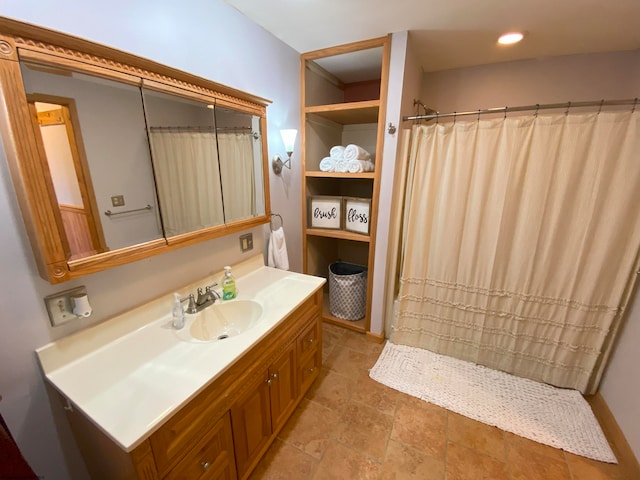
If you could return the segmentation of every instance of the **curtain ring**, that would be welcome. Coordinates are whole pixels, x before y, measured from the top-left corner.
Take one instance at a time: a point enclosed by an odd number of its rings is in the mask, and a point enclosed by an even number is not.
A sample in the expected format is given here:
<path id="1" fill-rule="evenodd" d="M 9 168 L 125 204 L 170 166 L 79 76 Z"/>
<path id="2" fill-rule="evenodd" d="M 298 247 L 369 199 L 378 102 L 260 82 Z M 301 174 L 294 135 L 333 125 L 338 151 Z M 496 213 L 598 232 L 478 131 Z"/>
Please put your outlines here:
<path id="1" fill-rule="evenodd" d="M 538 104 L 536 104 L 536 108 L 534 113 L 534 117 L 537 117 L 539 112 L 539 109 L 540 105 Z"/>
<path id="2" fill-rule="evenodd" d="M 504 109 L 504 118 L 506 121 L 507 116 L 508 106 L 505 106 Z"/>
<path id="3" fill-rule="evenodd" d="M 454 111 L 453 119 L 453 123 L 454 125 L 456 124 L 457 112 Z"/>
<path id="4" fill-rule="evenodd" d="M 605 100 L 603 99 L 601 99 L 601 101 L 599 105 L 599 108 L 597 114 L 599 115 L 601 113 L 603 105 Z"/>
<path id="5" fill-rule="evenodd" d="M 571 107 L 571 101 L 570 101 L 568 102 L 567 103 L 567 108 L 565 112 L 565 115 L 568 116 L 570 107 Z"/>
<path id="6" fill-rule="evenodd" d="M 477 119 L 478 123 L 480 121 L 480 117 L 481 111 L 482 110 L 478 109 L 478 114 Z"/>
<path id="7" fill-rule="evenodd" d="M 632 113 L 634 113 L 639 100 L 637 96 L 634 100 L 633 106 L 631 112 Z"/>
<path id="8" fill-rule="evenodd" d="M 436 125 L 440 124 L 439 123 L 439 115 L 437 112 L 435 116 L 436 120 Z"/>

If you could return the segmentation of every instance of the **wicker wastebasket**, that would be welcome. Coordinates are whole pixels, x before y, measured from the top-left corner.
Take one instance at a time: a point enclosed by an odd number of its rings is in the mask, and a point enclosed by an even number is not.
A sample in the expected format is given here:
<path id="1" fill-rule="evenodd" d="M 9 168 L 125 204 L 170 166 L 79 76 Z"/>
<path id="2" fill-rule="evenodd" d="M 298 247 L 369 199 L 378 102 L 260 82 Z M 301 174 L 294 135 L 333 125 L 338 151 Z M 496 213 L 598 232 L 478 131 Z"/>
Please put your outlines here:
<path id="1" fill-rule="evenodd" d="M 367 267 L 343 262 L 335 262 L 329 266 L 329 307 L 331 315 L 343 319 L 351 321 L 355 321 L 359 320 L 365 316 L 366 308 Z"/>

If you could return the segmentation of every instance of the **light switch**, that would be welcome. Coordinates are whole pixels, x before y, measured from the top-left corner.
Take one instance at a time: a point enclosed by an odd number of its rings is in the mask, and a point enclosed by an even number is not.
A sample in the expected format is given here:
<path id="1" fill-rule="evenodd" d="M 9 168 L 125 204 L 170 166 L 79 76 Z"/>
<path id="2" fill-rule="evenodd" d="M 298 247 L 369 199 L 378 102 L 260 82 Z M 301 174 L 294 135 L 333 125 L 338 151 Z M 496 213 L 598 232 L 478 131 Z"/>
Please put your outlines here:
<path id="1" fill-rule="evenodd" d="M 253 238 L 252 233 L 248 233 L 240 236 L 240 242 L 241 250 L 243 253 L 245 252 L 253 249 Z"/>
<path id="2" fill-rule="evenodd" d="M 122 195 L 116 195 L 111 197 L 112 205 L 114 207 L 120 207 L 125 205 L 124 196 Z"/>

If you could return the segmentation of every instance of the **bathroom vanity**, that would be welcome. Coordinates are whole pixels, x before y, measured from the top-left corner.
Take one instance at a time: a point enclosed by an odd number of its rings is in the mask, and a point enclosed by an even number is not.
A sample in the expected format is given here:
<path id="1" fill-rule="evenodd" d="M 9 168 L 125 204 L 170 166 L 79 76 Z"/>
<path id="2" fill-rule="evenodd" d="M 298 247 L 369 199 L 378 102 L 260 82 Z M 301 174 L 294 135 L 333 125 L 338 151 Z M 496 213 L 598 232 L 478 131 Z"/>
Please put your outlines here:
<path id="1" fill-rule="evenodd" d="M 244 329 L 204 341 L 190 329 L 198 323 L 200 317 L 188 315 L 184 328 L 177 331 L 171 327 L 171 294 L 167 295 L 108 321 L 40 348 L 37 352 L 45 377 L 62 399 L 73 432 L 92 478 L 118 479 L 207 478 L 224 479 L 247 478 L 319 373 L 322 361 L 321 340 L 322 287 L 325 279 L 265 267 L 261 254 L 234 267 L 239 299 L 220 303 L 233 313 L 233 302 L 250 302 L 259 306 L 259 318 Z M 183 295 L 220 278 L 221 273 L 194 283 L 179 292 Z M 202 312 L 218 307 L 215 303 Z"/>

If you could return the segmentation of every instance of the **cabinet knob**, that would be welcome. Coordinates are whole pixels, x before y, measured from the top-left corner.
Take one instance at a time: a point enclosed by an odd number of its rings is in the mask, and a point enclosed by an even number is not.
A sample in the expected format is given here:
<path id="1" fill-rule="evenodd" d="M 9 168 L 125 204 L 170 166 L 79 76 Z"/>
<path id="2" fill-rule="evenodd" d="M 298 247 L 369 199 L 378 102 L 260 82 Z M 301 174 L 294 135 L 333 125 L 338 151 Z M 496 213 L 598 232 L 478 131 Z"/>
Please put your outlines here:
<path id="1" fill-rule="evenodd" d="M 315 369 L 316 368 L 312 367 L 307 370 L 311 373 L 313 373 Z"/>
<path id="2" fill-rule="evenodd" d="M 272 383 L 272 382 L 271 378 L 270 378 L 266 380 L 266 383 L 269 387 Z"/>
<path id="3" fill-rule="evenodd" d="M 273 373 L 271 377 L 273 378 L 271 379 L 277 379 L 278 377 L 278 373 Z"/>
<path id="4" fill-rule="evenodd" d="M 309 338 L 308 341 L 309 344 L 311 344 L 315 341 L 314 340 L 313 338 Z"/>
<path id="5" fill-rule="evenodd" d="M 208 462 L 202 461 L 204 462 L 201 462 L 202 469 L 203 471 L 207 471 L 209 468 L 211 464 Z"/>

